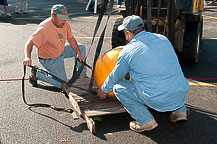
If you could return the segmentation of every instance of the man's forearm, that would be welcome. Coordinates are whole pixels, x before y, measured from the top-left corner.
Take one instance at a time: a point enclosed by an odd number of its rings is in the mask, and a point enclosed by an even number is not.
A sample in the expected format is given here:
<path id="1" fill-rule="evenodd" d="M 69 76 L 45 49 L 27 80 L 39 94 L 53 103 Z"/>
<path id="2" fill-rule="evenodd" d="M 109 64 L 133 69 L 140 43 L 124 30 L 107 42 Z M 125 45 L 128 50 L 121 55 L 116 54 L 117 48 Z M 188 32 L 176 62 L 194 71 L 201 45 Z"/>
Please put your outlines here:
<path id="1" fill-rule="evenodd" d="M 25 57 L 23 61 L 23 64 L 27 66 L 31 66 L 31 54 L 33 47 L 33 42 L 29 39 L 26 43 L 24 49 L 24 53 Z"/>
<path id="2" fill-rule="evenodd" d="M 30 58 L 31 60 L 31 53 L 33 48 L 33 44 L 31 40 L 28 40 L 25 45 L 24 50 L 25 58 Z"/>
<path id="3" fill-rule="evenodd" d="M 69 40 L 68 38 L 68 41 L 70 45 L 75 51 L 77 54 L 81 54 L 81 53 L 76 40 L 74 38 L 70 38 Z"/>

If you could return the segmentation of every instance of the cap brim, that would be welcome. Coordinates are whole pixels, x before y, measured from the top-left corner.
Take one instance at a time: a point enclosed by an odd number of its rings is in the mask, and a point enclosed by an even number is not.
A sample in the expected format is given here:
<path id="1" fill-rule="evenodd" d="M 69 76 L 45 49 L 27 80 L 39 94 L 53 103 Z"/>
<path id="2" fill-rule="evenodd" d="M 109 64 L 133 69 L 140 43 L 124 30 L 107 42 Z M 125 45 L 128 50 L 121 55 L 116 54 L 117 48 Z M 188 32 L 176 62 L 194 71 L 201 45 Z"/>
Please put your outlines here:
<path id="1" fill-rule="evenodd" d="M 121 31 L 125 29 L 126 28 L 122 25 L 121 25 L 119 26 L 118 27 L 118 31 Z"/>
<path id="2" fill-rule="evenodd" d="M 58 18 L 62 20 L 69 20 L 69 19 L 68 15 L 63 15 L 57 14 Z"/>

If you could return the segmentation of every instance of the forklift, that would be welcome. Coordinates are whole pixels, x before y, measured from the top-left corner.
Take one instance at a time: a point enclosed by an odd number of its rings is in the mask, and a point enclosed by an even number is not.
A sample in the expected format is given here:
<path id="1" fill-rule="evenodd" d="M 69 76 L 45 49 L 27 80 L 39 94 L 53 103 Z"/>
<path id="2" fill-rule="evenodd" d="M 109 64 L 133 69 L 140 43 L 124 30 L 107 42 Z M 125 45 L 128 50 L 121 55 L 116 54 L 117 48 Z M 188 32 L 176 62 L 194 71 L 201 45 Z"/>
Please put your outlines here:
<path id="1" fill-rule="evenodd" d="M 161 34 L 167 37 L 173 46 L 179 58 L 189 63 L 198 63 L 203 26 L 203 18 L 202 14 L 203 10 L 203 0 L 126 0 L 125 5 L 126 9 L 120 11 L 123 17 L 116 20 L 113 28 L 112 35 L 112 48 L 125 45 L 127 44 L 123 31 L 118 31 L 118 26 L 122 24 L 124 18 L 129 15 L 137 15 L 141 17 L 144 21 L 146 31 Z"/>

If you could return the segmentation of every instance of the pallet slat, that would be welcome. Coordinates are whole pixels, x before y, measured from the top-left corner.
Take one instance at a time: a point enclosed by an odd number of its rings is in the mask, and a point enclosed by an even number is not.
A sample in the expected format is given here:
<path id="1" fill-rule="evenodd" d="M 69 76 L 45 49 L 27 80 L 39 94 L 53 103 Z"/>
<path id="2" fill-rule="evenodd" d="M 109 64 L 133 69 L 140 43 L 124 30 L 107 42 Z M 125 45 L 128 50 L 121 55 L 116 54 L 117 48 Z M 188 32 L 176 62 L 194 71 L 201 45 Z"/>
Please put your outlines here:
<path id="1" fill-rule="evenodd" d="M 100 100 L 97 95 L 89 91 L 88 89 L 90 81 L 91 80 L 88 78 L 83 79 L 78 79 L 70 88 L 69 86 L 70 92 L 73 96 L 74 99 L 82 110 L 83 111 L 91 117 L 93 113 L 93 116 L 98 116 L 115 113 L 121 113 L 124 111 L 125 111 L 121 104 L 120 103 L 115 97 L 109 96 L 108 97 L 108 98 L 104 100 Z"/>
<path id="2" fill-rule="evenodd" d="M 95 123 L 92 118 L 93 117 L 105 115 L 122 113 L 127 111 L 122 107 L 122 106 L 118 100 L 114 97 L 110 96 L 108 96 L 108 98 L 104 100 L 100 100 L 97 95 L 95 91 L 95 93 L 89 91 L 88 89 L 90 80 L 89 78 L 84 78 L 86 79 L 78 79 L 70 88 L 68 85 L 64 84 L 62 84 L 62 89 L 66 92 L 69 97 L 69 99 L 74 108 L 75 111 L 86 120 L 89 130 L 93 133 L 95 132 Z"/>
<path id="3" fill-rule="evenodd" d="M 105 115 L 116 114 L 123 113 L 127 111 L 122 107 L 111 107 L 109 108 L 104 109 L 92 110 L 86 110 L 85 113 L 87 116 L 92 117 Z"/>

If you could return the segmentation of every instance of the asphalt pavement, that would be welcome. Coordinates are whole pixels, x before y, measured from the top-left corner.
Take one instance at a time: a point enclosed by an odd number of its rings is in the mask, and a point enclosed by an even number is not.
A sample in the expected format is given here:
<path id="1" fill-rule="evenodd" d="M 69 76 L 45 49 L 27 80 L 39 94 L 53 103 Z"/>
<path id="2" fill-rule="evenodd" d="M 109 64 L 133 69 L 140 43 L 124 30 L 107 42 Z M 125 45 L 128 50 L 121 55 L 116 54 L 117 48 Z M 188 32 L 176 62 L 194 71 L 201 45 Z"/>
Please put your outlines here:
<path id="1" fill-rule="evenodd" d="M 62 143 L 75 144 L 102 144 L 106 143 L 111 144 L 154 144 L 158 143 L 163 144 L 212 144 L 217 143 L 217 139 L 216 135 L 217 131 L 217 81 L 212 78 L 217 78 L 217 52 L 216 48 L 217 44 L 217 33 L 216 29 L 217 17 L 217 6 L 207 6 L 204 12 L 204 22 L 202 42 L 202 47 L 200 53 L 200 60 L 198 64 L 194 65 L 190 65 L 180 61 L 184 73 L 187 78 L 198 78 L 206 80 L 194 80 L 190 82 L 191 87 L 186 102 L 190 112 L 188 118 L 188 122 L 173 123 L 169 122 L 169 113 L 159 113 L 151 110 L 159 126 L 155 129 L 148 132 L 138 133 L 134 132 L 129 129 L 129 122 L 133 120 L 127 113 L 105 116 L 95 119 L 96 125 L 96 135 L 91 134 L 87 127 L 86 122 L 81 118 L 75 121 L 70 113 L 63 112 L 59 112 L 46 108 L 30 108 L 24 104 L 21 93 L 21 79 L 23 75 L 23 68 L 22 61 L 24 57 L 23 51 L 25 43 L 29 37 L 36 29 L 39 23 L 50 16 L 50 9 L 54 4 L 61 3 L 67 6 L 70 19 L 70 23 L 73 34 L 78 42 L 84 44 L 90 52 L 86 62 L 92 66 L 95 48 L 107 17 L 105 16 L 96 38 L 91 49 L 90 45 L 98 16 L 91 11 L 84 11 L 88 0 L 30 0 L 28 6 L 28 14 L 14 15 L 16 0 L 8 0 L 9 8 L 12 14 L 12 18 L 7 18 L 4 14 L 0 19 L 0 78 L 0 144 L 58 144 Z M 73 108 L 67 97 L 57 89 L 45 83 L 40 82 L 37 88 L 33 87 L 25 80 L 25 92 L 27 103 L 45 103 L 53 105 L 59 108 Z M 121 16 L 115 6 L 113 12 L 108 24 L 103 45 L 102 54 L 111 48 L 111 36 L 113 25 L 116 19 Z M 65 63 L 68 78 L 72 76 L 73 60 L 67 59 Z M 34 47 L 32 55 L 33 63 L 40 67 Z M 27 75 L 30 75 L 30 69 L 27 69 Z M 89 77 L 91 73 L 89 69 L 88 73 Z M 207 78 L 213 79 L 208 81 Z"/>

